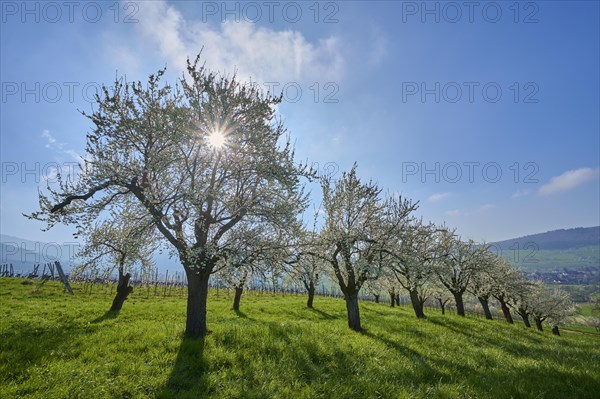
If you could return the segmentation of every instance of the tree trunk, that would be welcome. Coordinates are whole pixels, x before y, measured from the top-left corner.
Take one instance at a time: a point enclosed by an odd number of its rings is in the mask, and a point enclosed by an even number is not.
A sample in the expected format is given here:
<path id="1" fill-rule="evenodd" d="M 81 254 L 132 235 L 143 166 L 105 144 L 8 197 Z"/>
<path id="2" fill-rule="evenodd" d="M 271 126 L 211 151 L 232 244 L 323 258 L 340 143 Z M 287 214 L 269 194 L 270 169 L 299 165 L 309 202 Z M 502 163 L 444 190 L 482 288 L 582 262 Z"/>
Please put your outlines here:
<path id="1" fill-rule="evenodd" d="M 441 309 L 442 316 L 443 315 L 445 315 L 445 306 L 447 302 L 442 300 L 441 298 L 438 298 L 438 301 L 440 305 Z"/>
<path id="2" fill-rule="evenodd" d="M 507 304 L 506 301 L 498 299 L 498 300 L 500 303 L 503 314 L 506 320 L 509 324 L 513 324 L 513 319 L 511 314 L 510 309 Z"/>
<path id="3" fill-rule="evenodd" d="M 531 326 L 529 319 L 529 314 L 522 309 L 518 309 L 517 313 L 522 317 L 524 324 L 527 328 L 530 328 Z"/>
<path id="4" fill-rule="evenodd" d="M 543 329 L 542 320 L 540 318 L 536 317 L 534 319 L 536 326 L 539 331 L 543 331 Z"/>
<path id="5" fill-rule="evenodd" d="M 485 297 L 478 297 L 478 301 L 479 300 L 484 312 L 485 316 L 486 319 L 491 320 L 493 319 L 489 306 L 489 298 Z"/>
<path id="6" fill-rule="evenodd" d="M 556 325 L 555 324 L 552 328 L 552 332 L 554 336 L 555 335 L 560 336 L 559 327 Z"/>
<path id="7" fill-rule="evenodd" d="M 233 305 L 232 309 L 237 312 L 239 311 L 240 306 L 240 302 L 243 291 L 243 286 L 236 286 L 235 288 L 235 292 Z"/>
<path id="8" fill-rule="evenodd" d="M 389 293 L 391 298 L 390 306 L 393 307 L 395 307 L 396 302 L 395 299 L 395 295 L 396 295 L 394 291 L 390 291 Z"/>
<path id="9" fill-rule="evenodd" d="M 398 292 L 395 297 L 397 307 L 398 306 L 400 306 L 400 296 Z"/>
<path id="10" fill-rule="evenodd" d="M 311 309 L 313 308 L 313 303 L 315 292 L 315 288 L 313 283 L 311 282 L 308 290 L 308 294 L 307 307 Z"/>
<path id="11" fill-rule="evenodd" d="M 133 287 L 129 285 L 129 281 L 131 277 L 130 273 L 123 275 L 122 268 L 119 271 L 119 278 L 117 288 L 117 292 L 112 304 L 110 311 L 120 311 L 122 307 L 124 302 L 128 297 L 129 293 L 133 292 Z"/>
<path id="12" fill-rule="evenodd" d="M 378 294 L 373 295 L 375 296 L 375 302 L 378 303 L 380 302 L 379 297 L 380 299 L 380 295 Z"/>
<path id="13" fill-rule="evenodd" d="M 463 293 L 461 292 L 453 292 L 453 295 L 455 299 L 456 305 L 457 314 L 464 317 L 465 315 L 464 305 L 463 298 Z"/>
<path id="14" fill-rule="evenodd" d="M 347 311 L 348 319 L 348 324 L 349 328 L 356 331 L 360 331 L 362 330 L 360 322 L 360 316 L 358 302 L 358 293 L 351 295 L 345 295 L 345 299 Z"/>
<path id="15" fill-rule="evenodd" d="M 420 299 L 417 290 L 409 290 L 411 302 L 415 313 L 415 314 L 417 318 L 425 318 L 425 315 L 423 309 L 423 304 Z"/>
<path id="16" fill-rule="evenodd" d="M 208 285 L 210 273 L 202 273 L 198 274 L 191 270 L 186 268 L 188 283 L 187 313 L 185 334 L 194 338 L 204 337 L 208 332 L 206 324 L 206 310 L 208 290 Z"/>

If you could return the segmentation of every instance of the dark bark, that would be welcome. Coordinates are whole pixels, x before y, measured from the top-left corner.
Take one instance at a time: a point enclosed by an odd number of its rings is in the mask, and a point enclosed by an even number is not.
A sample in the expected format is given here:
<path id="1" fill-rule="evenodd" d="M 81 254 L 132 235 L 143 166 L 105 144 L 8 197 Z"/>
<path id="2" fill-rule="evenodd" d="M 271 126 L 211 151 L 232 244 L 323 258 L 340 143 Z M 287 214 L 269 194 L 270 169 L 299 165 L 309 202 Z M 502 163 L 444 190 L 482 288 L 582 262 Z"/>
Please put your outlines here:
<path id="1" fill-rule="evenodd" d="M 440 298 L 438 298 L 438 301 L 440 305 L 442 315 L 445 315 L 445 307 L 447 303 L 447 300 L 444 301 Z"/>
<path id="2" fill-rule="evenodd" d="M 374 296 L 375 298 L 375 302 L 378 303 L 380 302 L 380 296 L 379 294 L 375 294 Z"/>
<path id="3" fill-rule="evenodd" d="M 463 298 L 463 292 L 459 291 L 452 292 L 452 293 L 455 299 L 457 314 L 464 317 L 465 315 L 464 305 Z"/>
<path id="4" fill-rule="evenodd" d="M 543 331 L 543 326 L 542 324 L 543 320 L 538 317 L 534 317 L 534 319 L 536 326 L 539 331 Z"/>
<path id="5" fill-rule="evenodd" d="M 99 185 L 91 188 L 86 194 L 80 195 L 72 195 L 68 196 L 60 203 L 52 207 L 50 211 L 51 213 L 55 213 L 59 211 L 68 205 L 74 200 L 81 200 L 85 201 L 91 197 L 97 192 L 103 190 L 108 187 L 114 183 L 111 181 L 107 181 Z"/>
<path id="6" fill-rule="evenodd" d="M 349 328 L 356 331 L 360 331 L 362 330 L 360 322 L 360 315 L 358 303 L 358 294 L 351 295 L 345 295 L 345 299 L 347 311 L 348 319 L 348 324 Z"/>
<path id="7" fill-rule="evenodd" d="M 243 286 L 236 286 L 235 288 L 235 292 L 233 305 L 232 309 L 237 312 L 238 311 L 239 311 L 240 306 L 240 302 L 243 291 Z"/>
<path id="8" fill-rule="evenodd" d="M 513 319 L 511 314 L 510 309 L 507 304 L 505 300 L 501 299 L 497 299 L 500 303 L 503 314 L 506 320 L 509 324 L 513 324 Z"/>
<path id="9" fill-rule="evenodd" d="M 411 302 L 415 313 L 415 314 L 417 318 L 425 318 L 425 315 L 423 309 L 423 303 L 420 299 L 417 290 L 409 290 Z"/>
<path id="10" fill-rule="evenodd" d="M 197 338 L 205 336 L 208 332 L 206 324 L 206 310 L 208 290 L 208 285 L 210 273 L 196 273 L 192 270 L 186 267 L 186 273 L 188 281 L 187 315 L 185 332 L 187 336 Z"/>
<path id="11" fill-rule="evenodd" d="M 484 312 L 485 316 L 486 319 L 491 320 L 493 319 L 489 306 L 489 298 L 487 297 L 478 297 L 478 301 L 479 300 Z"/>
<path id="12" fill-rule="evenodd" d="M 398 294 L 397 293 L 395 297 L 396 303 L 397 304 L 395 305 L 400 306 L 400 295 Z"/>
<path id="13" fill-rule="evenodd" d="M 247 274 L 248 276 L 248 271 L 244 271 L 244 272 L 241 278 L 235 286 L 234 285 L 235 290 L 234 301 L 232 309 L 237 312 L 239 311 L 241 297 L 243 293 L 243 289 L 246 282 Z"/>
<path id="14" fill-rule="evenodd" d="M 396 302 L 395 297 L 396 295 L 394 291 L 393 290 L 389 292 L 389 294 L 391 299 L 390 304 L 391 307 L 395 307 Z"/>
<path id="15" fill-rule="evenodd" d="M 556 325 L 555 324 L 552 328 L 552 332 L 554 336 L 555 335 L 560 336 L 559 327 Z"/>
<path id="16" fill-rule="evenodd" d="M 521 316 L 525 326 L 528 328 L 532 327 L 531 326 L 529 319 L 529 315 L 524 309 L 520 308 L 517 311 L 517 313 Z"/>
<path id="17" fill-rule="evenodd" d="M 121 311 L 124 301 L 128 298 L 129 293 L 133 292 L 133 287 L 129 285 L 129 281 L 131 277 L 130 273 L 123 275 L 121 268 L 119 271 L 119 278 L 117 286 L 117 292 L 112 304 L 110 311 Z"/>
<path id="18" fill-rule="evenodd" d="M 308 291 L 308 294 L 307 307 L 311 309 L 313 308 L 313 303 L 315 292 L 315 287 L 313 282 L 311 281 Z"/>

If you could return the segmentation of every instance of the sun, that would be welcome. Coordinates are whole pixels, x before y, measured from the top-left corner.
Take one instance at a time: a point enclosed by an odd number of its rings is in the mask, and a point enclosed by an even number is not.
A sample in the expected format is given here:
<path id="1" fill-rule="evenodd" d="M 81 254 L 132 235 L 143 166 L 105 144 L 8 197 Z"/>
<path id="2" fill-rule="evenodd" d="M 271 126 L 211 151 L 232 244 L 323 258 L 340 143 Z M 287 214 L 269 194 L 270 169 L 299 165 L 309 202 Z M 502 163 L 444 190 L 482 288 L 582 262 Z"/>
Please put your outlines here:
<path id="1" fill-rule="evenodd" d="M 211 133 L 207 137 L 209 145 L 216 149 L 218 149 L 222 148 L 226 141 L 226 137 L 220 130 L 216 130 Z"/>

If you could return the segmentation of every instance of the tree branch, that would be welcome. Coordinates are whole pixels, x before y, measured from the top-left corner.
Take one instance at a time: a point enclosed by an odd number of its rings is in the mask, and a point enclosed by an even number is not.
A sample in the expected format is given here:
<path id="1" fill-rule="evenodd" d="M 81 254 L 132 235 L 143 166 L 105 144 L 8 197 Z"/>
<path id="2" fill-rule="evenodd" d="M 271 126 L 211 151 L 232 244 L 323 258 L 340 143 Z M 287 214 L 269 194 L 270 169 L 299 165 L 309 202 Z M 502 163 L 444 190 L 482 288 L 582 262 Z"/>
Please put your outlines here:
<path id="1" fill-rule="evenodd" d="M 66 197 L 63 201 L 53 207 L 50 212 L 55 213 L 61 210 L 65 207 L 69 205 L 73 200 L 83 200 L 85 201 L 91 197 L 97 192 L 107 188 L 114 183 L 111 181 L 107 181 L 107 182 L 92 188 L 86 194 L 82 195 L 70 195 Z"/>

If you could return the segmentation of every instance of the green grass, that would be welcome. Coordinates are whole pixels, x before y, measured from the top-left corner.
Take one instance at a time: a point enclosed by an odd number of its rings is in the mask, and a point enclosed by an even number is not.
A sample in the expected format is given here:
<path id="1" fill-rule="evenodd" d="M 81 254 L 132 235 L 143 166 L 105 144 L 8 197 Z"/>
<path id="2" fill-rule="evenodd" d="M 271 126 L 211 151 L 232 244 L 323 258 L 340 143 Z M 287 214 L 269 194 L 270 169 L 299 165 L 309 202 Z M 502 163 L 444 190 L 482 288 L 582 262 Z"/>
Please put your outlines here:
<path id="1" fill-rule="evenodd" d="M 549 271 L 558 269 L 562 271 L 565 267 L 574 270 L 580 270 L 589 269 L 598 270 L 600 263 L 600 246 L 595 245 L 575 248 L 548 250 L 550 249 L 535 249 L 534 246 L 518 249 L 520 250 L 505 248 L 501 253 L 502 256 L 514 265 L 524 270 L 531 271 Z"/>
<path id="2" fill-rule="evenodd" d="M 578 304 L 578 313 L 584 316 L 587 316 L 600 317 L 600 309 L 597 309 L 593 304 L 589 303 L 580 303 L 582 304 Z"/>
<path id="3" fill-rule="evenodd" d="M 346 325 L 344 302 L 339 299 L 316 297 L 314 310 L 306 309 L 304 296 L 244 295 L 241 313 L 230 311 L 232 299 L 222 290 L 209 298 L 209 327 L 213 332 L 203 340 L 182 339 L 185 317 L 185 299 L 178 294 L 171 297 L 146 297 L 147 290 L 136 290 L 118 315 L 106 313 L 112 298 L 109 290 L 96 287 L 92 294 L 83 293 L 82 286 L 75 286 L 76 295 L 70 298 L 56 282 L 49 282 L 39 290 L 16 279 L 0 278 L 0 398 L 69 398 L 408 398 L 595 398 L 600 386 L 600 338 L 593 336 L 563 333 L 561 337 L 502 322 L 429 313 L 428 320 L 417 320 L 408 307 L 392 308 L 384 304 L 360 303 L 365 333 L 351 332 Z"/>

